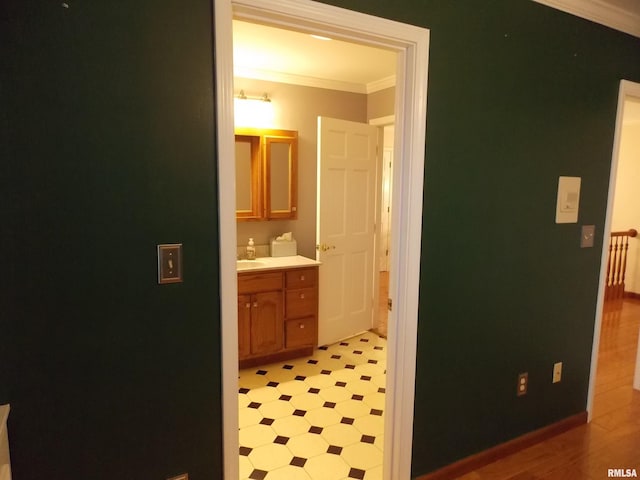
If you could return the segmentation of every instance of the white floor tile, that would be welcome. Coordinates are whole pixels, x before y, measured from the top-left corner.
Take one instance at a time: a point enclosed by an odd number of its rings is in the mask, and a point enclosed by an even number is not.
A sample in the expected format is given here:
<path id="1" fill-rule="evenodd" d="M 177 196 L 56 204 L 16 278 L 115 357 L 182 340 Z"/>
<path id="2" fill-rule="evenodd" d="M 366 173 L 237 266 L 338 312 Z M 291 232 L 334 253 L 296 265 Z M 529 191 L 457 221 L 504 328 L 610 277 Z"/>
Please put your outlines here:
<path id="1" fill-rule="evenodd" d="M 240 478 L 255 478 L 295 480 L 347 480 L 355 478 L 382 479 L 382 449 L 383 445 L 386 372 L 386 340 L 370 332 L 315 351 L 313 356 L 242 370 L 239 376 Z"/>

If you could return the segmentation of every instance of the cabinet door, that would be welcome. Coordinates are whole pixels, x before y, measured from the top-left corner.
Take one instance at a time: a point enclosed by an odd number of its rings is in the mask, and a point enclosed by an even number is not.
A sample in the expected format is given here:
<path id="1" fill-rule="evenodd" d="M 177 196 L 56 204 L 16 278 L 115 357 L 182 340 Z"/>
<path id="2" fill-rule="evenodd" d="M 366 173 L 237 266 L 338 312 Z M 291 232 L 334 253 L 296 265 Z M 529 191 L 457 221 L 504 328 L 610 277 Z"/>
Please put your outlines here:
<path id="1" fill-rule="evenodd" d="M 284 325 L 283 324 L 283 310 L 282 291 L 269 292 L 252 295 L 251 322 L 250 332 L 251 336 L 251 354 L 256 355 L 277 352 L 283 348 Z"/>
<path id="2" fill-rule="evenodd" d="M 262 199 L 263 195 L 262 188 L 262 161 L 260 149 L 260 137 L 253 135 L 236 135 L 236 218 L 239 220 L 256 220 L 263 217 L 263 210 Z"/>
<path id="3" fill-rule="evenodd" d="M 251 322 L 252 300 L 250 295 L 238 295 L 238 348 L 239 360 L 248 357 L 251 353 Z"/>
<path id="4" fill-rule="evenodd" d="M 297 219 L 297 144 L 298 140 L 296 131 L 278 130 L 270 130 L 265 132 L 263 139 L 264 148 L 265 206 L 267 219 Z"/>

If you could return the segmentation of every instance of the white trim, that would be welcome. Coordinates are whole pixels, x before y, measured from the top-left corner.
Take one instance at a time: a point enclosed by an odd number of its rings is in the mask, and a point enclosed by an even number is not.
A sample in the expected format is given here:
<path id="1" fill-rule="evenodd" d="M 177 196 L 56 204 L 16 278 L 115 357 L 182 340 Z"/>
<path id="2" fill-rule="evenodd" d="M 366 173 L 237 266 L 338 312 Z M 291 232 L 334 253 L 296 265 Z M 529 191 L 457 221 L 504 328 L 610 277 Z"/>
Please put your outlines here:
<path id="1" fill-rule="evenodd" d="M 592 350 L 591 365 L 587 402 L 588 421 L 592 418 L 600 340 L 603 312 L 608 254 L 608 240 L 611 230 L 611 224 L 613 213 L 615 190 L 619 158 L 620 142 L 624 113 L 624 107 L 625 99 L 630 96 L 640 98 L 640 84 L 624 80 L 620 82 L 617 111 L 615 131 L 610 174 L 609 188 L 605 221 L 603 233 L 603 240 L 599 283 Z"/>
<path id="2" fill-rule="evenodd" d="M 369 120 L 370 125 L 380 126 L 384 126 L 391 125 L 395 124 L 395 115 L 389 115 L 387 116 L 374 118 Z"/>
<path id="3" fill-rule="evenodd" d="M 348 92 L 353 93 L 364 94 L 368 93 L 368 85 L 358 83 L 341 81 L 279 72 L 264 70 L 242 67 L 234 67 L 234 75 L 237 77 L 297 85 L 311 87 L 328 89 Z"/>
<path id="4" fill-rule="evenodd" d="M 600 0 L 533 0 L 533 1 L 609 27 L 629 34 L 636 37 L 640 37 L 640 13 L 616 7 L 607 2 Z"/>
<path id="5" fill-rule="evenodd" d="M 238 410 L 237 283 L 236 254 L 237 256 L 236 228 L 228 228 L 236 223 L 235 200 L 235 162 L 223 161 L 221 159 L 233 159 L 235 155 L 234 118 L 232 9 L 228 0 L 215 0 L 215 52 L 218 166 L 220 263 L 221 333 L 222 386 L 223 466 L 226 479 L 239 479 L 238 441 Z"/>
<path id="6" fill-rule="evenodd" d="M 396 82 L 396 76 L 394 75 L 364 84 L 360 83 L 335 80 L 307 76 L 253 68 L 235 66 L 234 71 L 235 77 L 267 81 L 334 90 L 362 94 L 371 94 L 395 86 Z"/>
<path id="7" fill-rule="evenodd" d="M 369 94 L 389 88 L 396 86 L 396 79 L 397 81 L 396 74 L 388 77 L 380 79 L 376 81 L 369 82 L 366 86 L 366 93 Z"/>
<path id="8" fill-rule="evenodd" d="M 410 478 L 412 444 L 420 262 L 426 114 L 429 30 L 307 0 L 215 0 L 216 36 L 216 75 L 218 86 L 218 101 L 219 163 L 229 163 L 219 166 L 219 202 L 221 206 L 221 243 L 222 269 L 221 280 L 223 371 L 224 459 L 225 479 L 232 480 L 238 478 L 237 430 L 232 432 L 232 424 L 237 424 L 238 406 L 230 398 L 237 395 L 237 311 L 235 269 L 229 266 L 235 262 L 235 243 L 235 213 L 230 212 L 235 202 L 233 162 L 222 162 L 233 157 L 233 117 L 230 111 L 233 79 L 231 35 L 231 17 L 319 34 L 393 50 L 398 54 L 398 86 L 396 90 L 396 131 L 394 175 L 393 223 L 391 232 L 403 232 L 394 236 L 390 293 L 394 301 L 393 318 L 402 318 L 402 322 L 390 321 L 387 376 L 388 392 L 385 411 L 384 479 L 404 480 Z M 399 322 L 403 328 L 395 329 Z"/>

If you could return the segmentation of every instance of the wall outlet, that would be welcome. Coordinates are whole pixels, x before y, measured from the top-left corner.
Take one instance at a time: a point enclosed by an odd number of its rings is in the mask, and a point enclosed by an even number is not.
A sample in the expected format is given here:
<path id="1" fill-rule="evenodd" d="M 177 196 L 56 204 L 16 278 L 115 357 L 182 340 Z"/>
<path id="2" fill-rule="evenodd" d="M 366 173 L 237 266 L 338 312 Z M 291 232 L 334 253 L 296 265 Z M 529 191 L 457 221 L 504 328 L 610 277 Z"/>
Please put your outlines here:
<path id="1" fill-rule="evenodd" d="M 528 386 L 528 373 L 521 373 L 518 375 L 517 392 L 517 396 L 521 396 L 526 395 Z"/>
<path id="2" fill-rule="evenodd" d="M 561 381 L 562 377 L 562 362 L 558 362 L 554 364 L 553 372 L 552 383 L 557 383 Z"/>
<path id="3" fill-rule="evenodd" d="M 189 480 L 188 473 L 184 473 L 167 479 L 168 480 Z"/>

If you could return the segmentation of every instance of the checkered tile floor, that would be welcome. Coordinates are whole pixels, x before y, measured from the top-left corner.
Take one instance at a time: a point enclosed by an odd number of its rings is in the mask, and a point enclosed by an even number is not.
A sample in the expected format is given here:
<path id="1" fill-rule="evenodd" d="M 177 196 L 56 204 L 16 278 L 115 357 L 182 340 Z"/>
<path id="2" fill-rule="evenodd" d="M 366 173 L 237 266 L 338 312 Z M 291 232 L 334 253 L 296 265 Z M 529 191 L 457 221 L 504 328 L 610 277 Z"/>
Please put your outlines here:
<path id="1" fill-rule="evenodd" d="M 295 480 L 319 480 L 382 479 L 382 460 L 386 367 L 386 340 L 370 331 L 337 344 L 318 348 L 313 356 L 241 371 L 239 381 L 240 479 Z"/>

